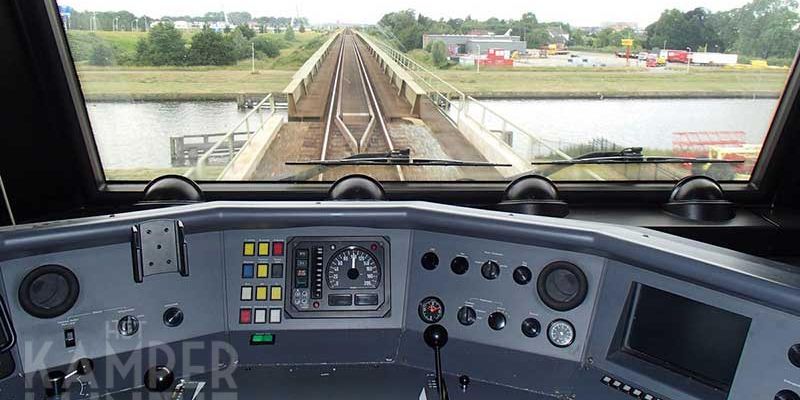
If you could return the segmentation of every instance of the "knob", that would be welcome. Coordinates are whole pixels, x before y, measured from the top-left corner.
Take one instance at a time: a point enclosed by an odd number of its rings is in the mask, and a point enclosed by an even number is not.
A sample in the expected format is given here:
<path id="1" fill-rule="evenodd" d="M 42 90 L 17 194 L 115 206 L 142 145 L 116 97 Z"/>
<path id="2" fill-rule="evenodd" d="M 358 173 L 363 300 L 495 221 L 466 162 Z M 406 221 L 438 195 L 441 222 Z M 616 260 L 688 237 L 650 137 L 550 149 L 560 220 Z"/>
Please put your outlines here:
<path id="1" fill-rule="evenodd" d="M 144 383 L 146 388 L 150 391 L 161 392 L 165 391 L 171 387 L 175 379 L 174 374 L 170 369 L 165 366 L 156 366 L 146 370 L 144 377 Z"/>
<path id="2" fill-rule="evenodd" d="M 431 325 L 424 331 L 423 336 L 425 343 L 430 347 L 435 349 L 439 349 L 445 346 L 448 340 L 448 334 L 447 330 L 443 326 L 436 324 Z"/>
<path id="3" fill-rule="evenodd" d="M 790 390 L 782 390 L 776 394 L 774 398 L 774 400 L 800 400 L 800 396 L 796 393 Z"/>
<path id="4" fill-rule="evenodd" d="M 481 273 L 483 277 L 489 280 L 493 280 L 497 278 L 500 272 L 500 267 L 495 261 L 491 261 L 491 260 L 484 263 L 481 268 Z"/>
<path id="5" fill-rule="evenodd" d="M 540 334 L 541 330 L 541 325 L 539 321 L 534 318 L 527 318 L 522 322 L 521 329 L 523 334 L 528 337 L 532 338 L 536 337 Z"/>
<path id="6" fill-rule="evenodd" d="M 171 327 L 176 327 L 182 324 L 184 319 L 184 315 L 182 310 L 176 307 L 171 307 L 164 311 L 163 317 L 163 321 L 166 326 Z"/>
<path id="7" fill-rule="evenodd" d="M 458 275 L 463 275 L 468 271 L 469 267 L 469 263 L 467 259 L 463 256 L 459 256 L 454 258 L 451 262 L 451 270 Z"/>
<path id="8" fill-rule="evenodd" d="M 462 391 L 466 391 L 466 390 L 470 383 L 470 379 L 469 376 L 465 375 L 461 375 L 459 378 L 459 383 L 461 387 Z"/>
<path id="9" fill-rule="evenodd" d="M 796 344 L 792 346 L 791 346 L 788 351 L 788 358 L 791 363 L 792 364 L 796 367 L 800 368 L 800 344 Z"/>
<path id="10" fill-rule="evenodd" d="M 436 253 L 432 252 L 426 252 L 421 259 L 421 263 L 424 269 L 428 270 L 432 270 L 436 269 L 439 263 L 439 259 Z"/>
<path id="11" fill-rule="evenodd" d="M 92 373 L 94 369 L 94 365 L 92 360 L 87 358 L 82 358 L 75 362 L 73 368 L 77 375 L 84 376 Z"/>
<path id="12" fill-rule="evenodd" d="M 467 326 L 471 325 L 475 322 L 476 318 L 476 313 L 474 309 L 469 306 L 463 306 L 458 310 L 457 317 L 458 321 L 463 325 Z"/>
<path id="13" fill-rule="evenodd" d="M 488 318 L 488 323 L 491 329 L 498 331 L 503 329 L 506 324 L 506 318 L 504 314 L 500 312 L 495 312 L 490 314 Z"/>
<path id="14" fill-rule="evenodd" d="M 532 273 L 529 267 L 521 266 L 516 268 L 513 272 L 513 279 L 517 284 L 521 285 L 525 285 L 532 280 Z"/>
<path id="15" fill-rule="evenodd" d="M 118 331 L 121 335 L 126 336 L 131 336 L 137 333 L 139 329 L 139 322 L 137 318 L 130 315 L 128 315 L 121 318 L 118 323 Z"/>

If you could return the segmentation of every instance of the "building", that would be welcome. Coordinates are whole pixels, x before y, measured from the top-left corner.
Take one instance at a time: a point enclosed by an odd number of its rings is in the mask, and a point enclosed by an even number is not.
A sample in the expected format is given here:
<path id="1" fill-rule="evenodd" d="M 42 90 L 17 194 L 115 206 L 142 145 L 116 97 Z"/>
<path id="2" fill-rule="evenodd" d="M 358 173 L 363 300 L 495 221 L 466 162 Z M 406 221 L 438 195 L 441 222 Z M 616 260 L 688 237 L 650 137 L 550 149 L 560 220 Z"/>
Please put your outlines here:
<path id="1" fill-rule="evenodd" d="M 456 35 L 434 34 L 425 34 L 423 37 L 423 47 L 427 47 L 431 43 L 435 41 L 443 41 L 448 48 L 451 56 L 466 54 L 487 54 L 489 49 L 497 49 L 522 52 L 526 52 L 526 43 L 521 40 L 520 36 L 508 35 L 481 34 L 473 35 Z"/>

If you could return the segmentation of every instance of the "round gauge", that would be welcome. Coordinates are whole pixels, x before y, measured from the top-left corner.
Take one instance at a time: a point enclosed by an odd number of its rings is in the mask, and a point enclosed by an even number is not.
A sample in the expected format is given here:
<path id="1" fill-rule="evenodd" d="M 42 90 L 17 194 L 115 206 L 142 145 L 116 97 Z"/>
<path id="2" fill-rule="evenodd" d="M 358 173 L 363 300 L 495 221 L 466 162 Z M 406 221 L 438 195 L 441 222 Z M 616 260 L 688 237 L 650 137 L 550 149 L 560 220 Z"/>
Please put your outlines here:
<path id="1" fill-rule="evenodd" d="M 555 346 L 560 347 L 568 347 L 575 341 L 575 331 L 573 325 L 568 321 L 561 319 L 551 322 L 548 328 L 547 333 L 549 341 Z"/>
<path id="2" fill-rule="evenodd" d="M 327 283 L 330 289 L 377 289 L 381 280 L 381 267 L 374 255 L 361 247 L 351 246 L 338 251 L 328 262 L 327 267 Z"/>
<path id="3" fill-rule="evenodd" d="M 425 322 L 431 324 L 439 322 L 444 317 L 444 304 L 439 298 L 431 296 L 424 299 L 420 302 L 418 309 L 418 313 L 421 319 Z"/>

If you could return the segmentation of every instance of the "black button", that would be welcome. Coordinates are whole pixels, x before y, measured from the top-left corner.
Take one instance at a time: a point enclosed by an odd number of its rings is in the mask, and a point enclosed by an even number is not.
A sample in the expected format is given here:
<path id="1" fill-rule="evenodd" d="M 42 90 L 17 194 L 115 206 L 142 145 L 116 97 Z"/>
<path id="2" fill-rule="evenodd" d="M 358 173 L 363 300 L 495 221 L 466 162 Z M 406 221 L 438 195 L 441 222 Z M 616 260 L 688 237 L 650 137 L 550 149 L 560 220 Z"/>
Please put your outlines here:
<path id="1" fill-rule="evenodd" d="M 454 258 L 451 262 L 451 270 L 458 275 L 462 275 L 468 271 L 469 267 L 469 262 L 465 257 L 459 256 Z"/>
<path id="2" fill-rule="evenodd" d="M 427 270 L 433 270 L 438 267 L 439 262 L 439 258 L 435 253 L 431 252 L 427 252 L 422 256 L 421 263 L 423 267 Z"/>
<path id="3" fill-rule="evenodd" d="M 361 306 L 366 305 L 378 305 L 378 294 L 355 294 L 355 305 Z"/>
<path id="4" fill-rule="evenodd" d="M 526 318 L 522 323 L 521 329 L 523 334 L 528 337 L 533 338 L 538 336 L 541 332 L 541 324 L 537 319 L 533 318 Z"/>
<path id="5" fill-rule="evenodd" d="M 352 305 L 352 297 L 349 293 L 345 295 L 328 295 L 328 304 L 331 306 L 348 306 Z"/>
<path id="6" fill-rule="evenodd" d="M 532 277 L 532 273 L 529 268 L 524 266 L 520 266 L 515 269 L 513 273 L 513 279 L 517 284 L 521 285 L 525 285 L 531 281 Z"/>
<path id="7" fill-rule="evenodd" d="M 271 266 L 271 278 L 283 278 L 284 265 L 281 263 L 273 263 Z"/>
<path id="8" fill-rule="evenodd" d="M 504 314 L 500 312 L 495 312 L 490 314 L 488 318 L 488 323 L 490 327 L 494 330 L 501 330 L 505 327 L 506 323 L 506 318 Z"/>

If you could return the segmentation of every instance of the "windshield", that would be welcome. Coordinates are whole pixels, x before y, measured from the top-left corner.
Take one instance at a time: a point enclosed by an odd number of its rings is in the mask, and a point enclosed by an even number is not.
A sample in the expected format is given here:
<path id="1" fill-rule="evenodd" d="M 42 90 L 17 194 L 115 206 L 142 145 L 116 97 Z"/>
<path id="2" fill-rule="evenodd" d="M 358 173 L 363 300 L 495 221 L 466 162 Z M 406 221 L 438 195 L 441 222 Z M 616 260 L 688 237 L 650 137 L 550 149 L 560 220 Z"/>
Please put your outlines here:
<path id="1" fill-rule="evenodd" d="M 509 181 L 528 173 L 539 173 L 557 181 L 674 181 L 693 174 L 704 174 L 722 181 L 748 181 L 763 147 L 800 41 L 798 3 L 785 0 L 635 1 L 475 4 L 453 1 L 362 4 L 354 1 L 257 2 L 251 1 L 58 0 L 59 12 L 86 105 L 96 149 L 107 181 L 146 181 L 165 174 L 180 174 L 199 181 L 332 181 L 352 173 L 366 174 L 383 181 Z M 598 154 L 615 162 L 592 162 Z M 637 149 L 636 157 L 628 157 L 629 149 Z"/>

